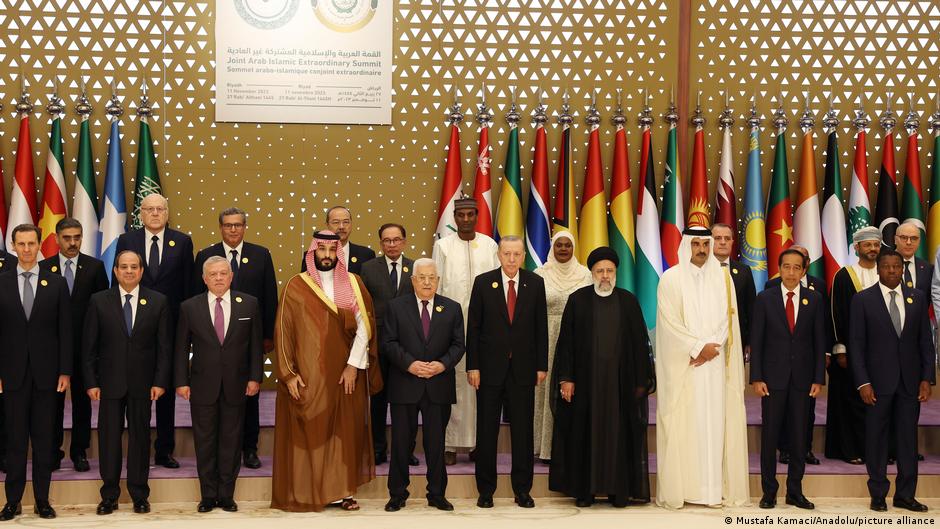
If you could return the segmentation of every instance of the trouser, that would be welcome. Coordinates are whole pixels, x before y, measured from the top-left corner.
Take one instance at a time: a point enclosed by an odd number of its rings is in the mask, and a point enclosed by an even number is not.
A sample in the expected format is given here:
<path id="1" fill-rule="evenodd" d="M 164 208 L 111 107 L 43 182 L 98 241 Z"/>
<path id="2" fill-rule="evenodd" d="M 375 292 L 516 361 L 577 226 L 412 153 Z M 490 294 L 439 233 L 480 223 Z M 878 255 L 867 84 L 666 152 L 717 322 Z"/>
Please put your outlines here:
<path id="1" fill-rule="evenodd" d="M 71 459 L 75 460 L 79 455 L 84 455 L 90 446 L 91 426 L 91 401 L 86 392 L 86 387 L 79 376 L 73 376 L 70 381 L 71 414 L 72 424 L 69 449 L 68 453 Z M 58 395 L 55 424 L 56 428 L 56 442 L 53 448 L 54 459 L 61 459 L 64 455 L 64 412 L 66 396 L 64 391 Z M 74 365 L 81 366 L 80 362 Z"/>
<path id="2" fill-rule="evenodd" d="M 191 410 L 194 442 L 196 451 L 198 473 L 202 498 L 208 500 L 232 499 L 234 495 L 236 479 L 240 470 L 245 408 L 244 401 L 234 405 L 226 402 L 221 394 L 214 404 L 206 405 L 198 405 L 191 402 Z"/>
<path id="3" fill-rule="evenodd" d="M 446 491 L 447 477 L 444 461 L 444 439 L 446 426 L 451 412 L 451 404 L 432 403 L 426 392 L 416 404 L 391 404 L 392 428 L 392 441 L 388 485 L 390 496 L 395 497 L 406 496 L 409 483 L 409 461 L 416 438 L 419 411 L 422 417 L 423 444 L 427 466 L 427 493 L 431 495 L 444 497 Z"/>
<path id="4" fill-rule="evenodd" d="M 787 483 L 787 495 L 802 495 L 802 480 L 805 469 L 805 456 L 806 448 L 805 441 L 806 415 L 808 411 L 809 389 L 790 387 L 784 389 L 771 389 L 769 395 L 762 397 L 761 460 L 761 474 L 762 490 L 765 495 L 775 496 L 778 489 L 776 474 L 776 457 L 778 441 L 784 423 L 788 425 L 789 442 L 792 452 L 788 468 Z"/>
<path id="5" fill-rule="evenodd" d="M 25 489 L 28 446 L 32 443 L 32 478 L 34 499 L 38 502 L 47 502 L 52 471 L 55 431 L 55 416 L 57 393 L 55 389 L 41 390 L 36 385 L 28 364 L 22 385 L 15 390 L 4 387 L 4 402 L 6 415 L 7 459 L 7 470 L 5 482 L 6 503 L 20 503 Z"/>
<path id="6" fill-rule="evenodd" d="M 534 444 L 534 385 L 516 385 L 510 369 L 502 385 L 481 385 L 477 391 L 477 437 L 475 478 L 480 496 L 492 496 L 496 489 L 497 481 L 497 446 L 500 423 L 500 412 L 504 402 L 509 416 L 512 453 L 511 483 L 515 495 L 528 494 L 531 490 L 533 479 L 534 457 L 532 448 Z"/>
<path id="7" fill-rule="evenodd" d="M 127 490 L 134 501 L 148 500 L 150 490 L 148 483 L 149 473 L 151 400 L 142 398 L 133 398 L 126 396 L 118 399 L 102 399 L 99 406 L 98 429 L 100 472 L 103 483 L 100 492 L 103 500 L 117 500 L 120 495 L 120 481 L 122 462 L 122 436 L 126 417 L 128 433 L 127 462 Z"/>
<path id="8" fill-rule="evenodd" d="M 918 472 L 917 453 L 917 419 L 919 406 L 916 396 L 907 394 L 900 388 L 893 394 L 877 394 L 875 404 L 867 407 L 865 420 L 866 442 L 866 465 L 869 476 L 868 485 L 871 498 L 884 499 L 889 491 L 890 484 L 887 478 L 887 467 L 889 427 L 893 415 L 896 422 L 895 434 L 897 450 L 897 476 L 895 486 L 895 498 L 910 499 L 915 495 Z"/>

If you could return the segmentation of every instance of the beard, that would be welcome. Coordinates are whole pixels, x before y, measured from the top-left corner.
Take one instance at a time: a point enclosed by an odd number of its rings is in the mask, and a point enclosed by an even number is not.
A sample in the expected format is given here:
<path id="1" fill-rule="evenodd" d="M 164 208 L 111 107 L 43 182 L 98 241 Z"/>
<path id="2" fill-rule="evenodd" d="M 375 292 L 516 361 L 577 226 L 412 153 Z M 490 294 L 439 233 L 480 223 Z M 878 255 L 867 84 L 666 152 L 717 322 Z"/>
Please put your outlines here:
<path id="1" fill-rule="evenodd" d="M 612 278 L 610 282 L 606 282 L 597 280 L 594 281 L 594 286 L 596 291 L 601 292 L 608 292 L 612 291 L 615 287 L 616 282 L 616 278 Z"/>
<path id="2" fill-rule="evenodd" d="M 335 260 L 330 260 L 330 265 L 324 265 L 322 261 L 323 260 L 315 259 L 315 265 L 317 270 L 324 272 L 333 270 L 336 267 L 338 260 L 334 259 Z"/>

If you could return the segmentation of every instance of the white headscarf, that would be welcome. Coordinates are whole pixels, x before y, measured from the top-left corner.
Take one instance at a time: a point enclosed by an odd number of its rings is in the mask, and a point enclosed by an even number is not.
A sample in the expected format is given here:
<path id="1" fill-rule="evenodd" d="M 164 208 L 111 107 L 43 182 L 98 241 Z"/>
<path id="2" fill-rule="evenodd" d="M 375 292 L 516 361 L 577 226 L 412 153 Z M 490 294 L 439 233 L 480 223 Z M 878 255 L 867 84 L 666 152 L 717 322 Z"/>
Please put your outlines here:
<path id="1" fill-rule="evenodd" d="M 704 338 L 719 335 L 727 336 L 728 324 L 727 286 L 724 271 L 712 252 L 713 240 L 711 236 L 693 235 L 683 235 L 678 250 L 678 264 L 683 295 L 682 300 L 686 327 L 696 335 Z M 692 242 L 694 238 L 706 239 L 710 242 L 708 256 L 703 266 L 699 267 L 692 263 Z M 721 344 L 725 340 L 715 341 Z"/>
<path id="2" fill-rule="evenodd" d="M 578 288 L 592 284 L 592 276 L 590 270 L 578 262 L 577 257 L 575 237 L 569 231 L 560 231 L 551 238 L 551 248 L 545 265 L 536 269 L 535 273 L 544 278 L 547 287 L 563 292 L 572 292 Z M 572 257 L 565 263 L 558 262 L 554 254 L 555 241 L 563 237 L 569 239 L 572 243 Z"/>

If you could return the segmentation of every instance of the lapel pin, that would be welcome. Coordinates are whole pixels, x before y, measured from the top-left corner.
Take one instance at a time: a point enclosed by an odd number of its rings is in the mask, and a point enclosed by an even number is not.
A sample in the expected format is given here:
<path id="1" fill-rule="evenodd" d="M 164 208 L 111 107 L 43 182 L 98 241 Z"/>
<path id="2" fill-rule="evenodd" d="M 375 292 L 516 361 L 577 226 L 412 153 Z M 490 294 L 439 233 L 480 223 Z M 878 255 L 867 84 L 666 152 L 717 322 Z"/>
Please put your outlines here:
<path id="1" fill-rule="evenodd" d="M 358 262 L 358 258 L 355 256 L 354 256 L 350 259 L 352 263 L 354 263 Z"/>
<path id="2" fill-rule="evenodd" d="M 0 267 L 1 269 L 4 263 L 4 261 L 0 261 Z"/>
<path id="3" fill-rule="evenodd" d="M 911 288 L 913 287 L 913 283 L 910 281 L 909 281 L 906 283 L 907 287 Z"/>
<path id="4" fill-rule="evenodd" d="M 734 268 L 732 268 L 732 272 L 733 274 L 737 274 L 739 273 L 738 269 Z"/>
<path id="5" fill-rule="evenodd" d="M 409 268 L 407 266 L 403 266 L 402 270 L 406 273 L 409 272 Z"/>
<path id="6" fill-rule="evenodd" d="M 492 288 L 495 289 L 497 289 L 499 285 L 497 281 L 496 283 L 495 280 L 492 284 Z"/>
<path id="7" fill-rule="evenodd" d="M 140 301 L 140 305 L 147 305 L 147 300 L 143 298 L 141 298 Z"/>
<path id="8" fill-rule="evenodd" d="M 168 243 L 170 247 L 174 247 L 176 243 L 172 240 L 171 239 Z"/>
<path id="9" fill-rule="evenodd" d="M 808 289 L 809 288 L 811 290 L 815 290 L 815 286 L 813 285 L 809 285 Z"/>
<path id="10" fill-rule="evenodd" d="M 47 286 L 48 284 L 47 280 L 44 279 L 40 281 L 40 285 L 43 286 Z"/>
<path id="11" fill-rule="evenodd" d="M 58 267 L 54 265 L 54 266 L 51 267 L 51 271 L 54 273 L 56 273 L 58 271 Z"/>
<path id="12" fill-rule="evenodd" d="M 235 300 L 237 303 L 241 303 L 242 302 L 242 298 L 240 297 L 236 297 Z"/>
<path id="13" fill-rule="evenodd" d="M 247 257 L 243 257 L 241 261 L 242 261 L 243 264 L 247 264 L 248 263 L 248 259 Z"/>
<path id="14" fill-rule="evenodd" d="M 443 310 L 443 306 L 438 305 L 438 306 L 435 307 L 436 312 L 441 313 Z"/>
<path id="15" fill-rule="evenodd" d="M 913 302 L 913 301 L 912 297 L 907 297 L 906 300 L 908 304 L 912 304 Z"/>
<path id="16" fill-rule="evenodd" d="M 802 300 L 802 304 L 804 305 L 808 305 L 809 303 L 808 299 L 803 298 L 805 299 Z"/>

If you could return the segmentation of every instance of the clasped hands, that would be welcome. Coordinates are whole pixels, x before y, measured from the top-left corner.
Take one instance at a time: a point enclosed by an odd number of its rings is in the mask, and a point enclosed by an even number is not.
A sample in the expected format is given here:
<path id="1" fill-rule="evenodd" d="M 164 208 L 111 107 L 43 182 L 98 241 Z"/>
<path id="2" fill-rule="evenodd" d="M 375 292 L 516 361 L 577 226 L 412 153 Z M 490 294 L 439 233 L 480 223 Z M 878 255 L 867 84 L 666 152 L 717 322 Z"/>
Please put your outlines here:
<path id="1" fill-rule="evenodd" d="M 426 362 L 417 360 L 412 362 L 408 368 L 409 373 L 420 378 L 430 378 L 444 372 L 446 368 L 441 362 L 437 361 Z"/>
<path id="2" fill-rule="evenodd" d="M 720 344 L 714 343 L 707 343 L 696 358 L 690 359 L 689 364 L 694 367 L 698 367 L 715 358 L 719 355 L 719 350 Z"/>

